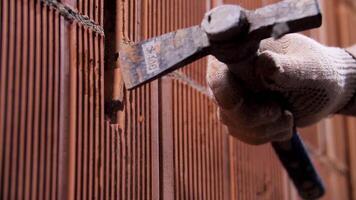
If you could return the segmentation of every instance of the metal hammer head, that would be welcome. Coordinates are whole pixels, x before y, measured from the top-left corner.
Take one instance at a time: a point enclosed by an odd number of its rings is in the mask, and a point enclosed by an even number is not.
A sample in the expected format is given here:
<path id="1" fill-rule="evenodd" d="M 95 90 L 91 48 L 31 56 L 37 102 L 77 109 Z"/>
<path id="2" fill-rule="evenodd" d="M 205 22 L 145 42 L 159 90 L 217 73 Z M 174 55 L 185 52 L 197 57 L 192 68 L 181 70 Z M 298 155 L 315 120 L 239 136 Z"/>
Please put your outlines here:
<path id="1" fill-rule="evenodd" d="M 206 13 L 201 24 L 202 29 L 206 32 L 210 40 L 215 41 L 227 41 L 232 39 L 237 36 L 241 35 L 243 31 L 247 33 L 249 24 L 244 10 L 240 6 L 236 5 L 223 5 L 225 6 L 220 6 L 213 9 Z"/>

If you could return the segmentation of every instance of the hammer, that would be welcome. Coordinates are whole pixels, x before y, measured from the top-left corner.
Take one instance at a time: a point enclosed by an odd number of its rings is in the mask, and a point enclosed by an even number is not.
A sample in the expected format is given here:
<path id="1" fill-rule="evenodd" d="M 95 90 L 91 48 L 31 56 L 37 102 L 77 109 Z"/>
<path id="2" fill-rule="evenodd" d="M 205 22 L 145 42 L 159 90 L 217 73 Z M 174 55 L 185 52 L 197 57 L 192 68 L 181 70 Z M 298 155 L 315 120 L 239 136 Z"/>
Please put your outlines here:
<path id="1" fill-rule="evenodd" d="M 124 81 L 127 89 L 132 89 L 149 82 L 214 52 L 213 45 L 217 43 L 251 41 L 257 44 L 262 40 L 270 37 L 279 38 L 288 33 L 292 33 L 320 27 L 322 23 L 322 17 L 318 2 L 317 0 L 286 0 L 278 3 L 254 10 L 247 10 L 235 5 L 224 5 L 207 12 L 202 22 L 203 26 L 195 26 L 162 35 L 136 44 L 122 43 L 120 49 L 120 64 Z M 295 126 L 292 139 L 282 142 L 272 142 L 273 147 L 280 160 L 294 184 L 300 196 L 305 199 L 316 199 L 321 197 L 326 193 L 320 177 L 315 169 L 301 140 L 298 135 Z M 241 58 L 251 53 L 251 49 L 246 49 L 246 52 L 241 52 Z M 288 109 L 288 104 L 284 103 L 286 109 Z"/>

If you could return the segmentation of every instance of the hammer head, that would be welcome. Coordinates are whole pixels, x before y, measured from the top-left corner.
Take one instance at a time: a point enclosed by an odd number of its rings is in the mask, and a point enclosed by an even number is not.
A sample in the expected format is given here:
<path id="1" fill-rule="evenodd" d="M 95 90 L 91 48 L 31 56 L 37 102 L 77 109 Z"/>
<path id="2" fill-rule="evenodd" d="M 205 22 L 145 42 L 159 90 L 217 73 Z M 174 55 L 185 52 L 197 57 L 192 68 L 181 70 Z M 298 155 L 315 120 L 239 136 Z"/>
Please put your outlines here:
<path id="1" fill-rule="evenodd" d="M 132 89 L 140 85 L 160 77 L 187 64 L 211 53 L 211 45 L 232 40 L 237 41 L 251 41 L 258 42 L 269 37 L 273 36 L 277 38 L 282 36 L 287 33 L 297 32 L 321 26 L 321 14 L 317 0 L 286 0 L 281 2 L 252 11 L 246 10 L 236 5 L 225 5 L 215 8 L 207 13 L 202 22 L 201 26 L 195 26 L 166 34 L 136 44 L 124 43 L 120 45 L 120 62 L 122 70 L 122 75 L 127 89 Z"/>
<path id="2" fill-rule="evenodd" d="M 241 8 L 240 6 L 236 5 L 223 5 L 225 6 L 220 6 L 213 9 L 206 13 L 202 21 L 201 26 L 204 31 L 208 36 L 210 40 L 215 42 L 228 41 L 234 39 L 234 37 L 241 35 L 244 30 L 245 34 L 248 30 L 249 23 L 248 23 L 246 15 L 246 11 Z"/>

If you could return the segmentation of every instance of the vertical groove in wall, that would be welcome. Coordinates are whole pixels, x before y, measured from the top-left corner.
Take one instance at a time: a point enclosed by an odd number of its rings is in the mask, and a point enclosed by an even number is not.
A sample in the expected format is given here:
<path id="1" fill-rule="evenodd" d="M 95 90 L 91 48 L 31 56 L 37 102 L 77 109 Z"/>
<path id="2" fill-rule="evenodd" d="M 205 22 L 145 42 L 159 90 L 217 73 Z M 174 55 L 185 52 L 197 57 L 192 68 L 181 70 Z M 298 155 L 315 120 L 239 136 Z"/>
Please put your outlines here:
<path id="1" fill-rule="evenodd" d="M 115 199 L 152 199 L 156 194 L 152 192 L 153 186 L 158 185 L 157 179 L 153 173 L 153 164 L 158 165 L 158 160 L 153 160 L 155 155 L 158 159 L 158 152 L 153 152 L 153 137 L 152 120 L 153 112 L 157 112 L 156 108 L 152 108 L 152 92 L 151 85 L 146 85 L 134 90 L 125 92 L 125 97 L 123 102 L 124 110 L 120 112 L 117 126 L 105 123 L 105 133 L 106 142 L 104 142 L 104 157 L 103 161 L 104 171 L 103 182 L 106 193 L 106 198 Z M 155 28 L 153 23 L 157 22 L 147 18 L 154 12 L 153 2 L 145 1 L 130 0 L 121 2 L 119 6 L 121 12 L 120 14 L 123 18 L 116 30 L 120 32 L 115 34 L 123 34 L 124 39 L 134 41 L 138 41 L 142 37 L 148 37 Z"/>
<path id="2" fill-rule="evenodd" d="M 79 14 L 87 17 L 94 21 L 97 25 L 103 26 L 104 18 L 104 0 L 56 0 L 56 1 L 61 3 L 72 8 L 73 8 L 78 11 Z"/>
<path id="3" fill-rule="evenodd" d="M 174 183 L 175 199 L 221 199 L 223 192 L 221 189 L 223 184 L 222 175 L 223 156 L 220 148 L 222 144 L 224 136 L 221 125 L 217 123 L 217 117 L 215 111 L 216 108 L 210 100 L 205 96 L 196 91 L 188 85 L 173 79 L 172 86 L 173 109 L 172 113 L 173 121 L 172 134 L 173 140 L 174 168 Z"/>
<path id="4" fill-rule="evenodd" d="M 104 0 L 77 0 L 77 8 L 80 14 L 83 15 L 87 16 L 95 22 L 100 25 L 103 26 L 103 19 L 104 13 L 103 15 L 104 7 Z"/>
<path id="5" fill-rule="evenodd" d="M 1 55 L 0 108 L 1 112 L 0 123 L 0 199 L 20 199 L 28 197 L 48 199 L 57 197 L 58 178 L 57 171 L 58 162 L 59 106 L 58 98 L 61 76 L 59 72 L 59 64 L 61 57 L 59 49 L 61 41 L 59 35 L 61 18 L 57 12 L 41 4 L 37 1 L 21 0 L 23 1 L 1 1 Z"/>
<path id="6" fill-rule="evenodd" d="M 103 126 L 104 126 L 103 87 L 103 37 L 80 25 L 75 24 L 76 45 L 74 46 L 78 49 L 72 49 L 76 54 L 77 65 L 70 67 L 74 67 L 76 91 L 76 112 L 75 125 L 75 158 L 73 162 L 75 162 L 74 168 L 74 193 L 72 197 L 75 199 L 97 199 L 102 198 L 104 194 L 107 195 L 106 191 L 106 187 L 113 186 L 113 184 L 106 184 L 106 178 L 111 180 L 113 172 L 104 169 L 109 165 L 107 162 L 115 164 L 111 161 L 116 159 L 115 149 L 111 146 L 115 144 L 115 134 L 104 134 Z M 108 194 L 110 197 L 114 198 L 114 195 Z M 110 166 L 112 170 L 116 170 Z"/>
<path id="7" fill-rule="evenodd" d="M 356 22 L 356 17 L 355 12 L 356 8 L 355 3 L 353 7 L 348 4 L 340 4 L 339 7 L 339 18 L 338 23 L 340 31 L 340 41 L 342 46 L 344 47 L 356 44 L 356 38 L 355 34 L 356 28 L 355 26 Z M 349 169 L 348 178 L 349 176 L 348 184 L 349 188 L 350 199 L 356 199 L 356 175 L 355 171 L 356 167 L 356 150 L 354 144 L 356 140 L 355 133 L 355 127 L 356 121 L 352 118 L 347 118 L 347 133 L 346 135 L 347 139 L 348 155 L 347 159 L 349 164 Z"/>

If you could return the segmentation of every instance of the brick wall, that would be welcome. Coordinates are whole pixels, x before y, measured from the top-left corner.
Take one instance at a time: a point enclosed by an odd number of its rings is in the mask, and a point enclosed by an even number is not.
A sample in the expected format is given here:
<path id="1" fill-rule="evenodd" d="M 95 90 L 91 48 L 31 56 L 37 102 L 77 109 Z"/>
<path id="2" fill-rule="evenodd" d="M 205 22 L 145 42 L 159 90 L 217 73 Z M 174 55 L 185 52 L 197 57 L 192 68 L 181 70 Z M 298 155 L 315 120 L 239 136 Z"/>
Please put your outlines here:
<path id="1" fill-rule="evenodd" d="M 215 106 L 207 94 L 205 78 L 207 59 L 202 59 L 166 77 L 132 91 L 126 91 L 123 86 L 118 62 L 120 42 L 124 40 L 138 41 L 183 27 L 199 24 L 205 11 L 214 6 L 223 3 L 237 3 L 252 9 L 275 1 L 249 0 L 239 1 L 203 0 L 60 0 L 2 0 L 0 10 L 1 21 L 0 46 L 0 191 L 1 199 L 209 199 L 298 199 L 297 195 L 269 144 L 256 147 L 243 144 L 228 135 L 217 119 Z M 355 131 L 355 120 L 338 116 L 301 131 L 310 152 L 327 186 L 327 199 L 356 199 L 352 186 L 356 185 L 356 176 L 353 172 L 356 166 Z M 324 1 L 322 3 L 325 14 L 324 27 L 305 33 L 326 44 L 344 46 L 356 42 L 354 25 L 356 20 L 355 9 L 350 1 Z"/>

